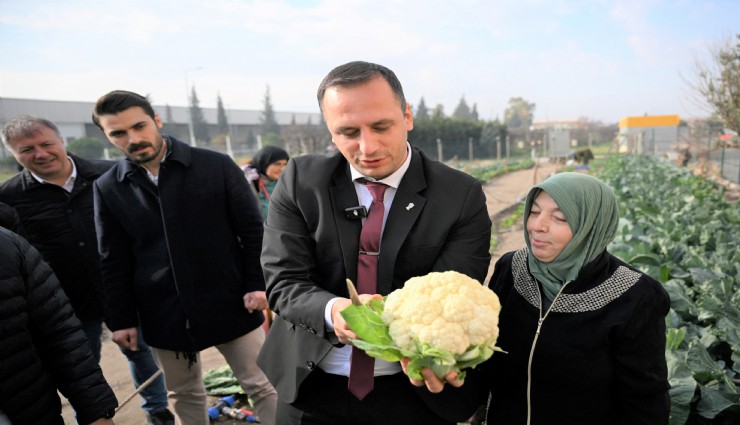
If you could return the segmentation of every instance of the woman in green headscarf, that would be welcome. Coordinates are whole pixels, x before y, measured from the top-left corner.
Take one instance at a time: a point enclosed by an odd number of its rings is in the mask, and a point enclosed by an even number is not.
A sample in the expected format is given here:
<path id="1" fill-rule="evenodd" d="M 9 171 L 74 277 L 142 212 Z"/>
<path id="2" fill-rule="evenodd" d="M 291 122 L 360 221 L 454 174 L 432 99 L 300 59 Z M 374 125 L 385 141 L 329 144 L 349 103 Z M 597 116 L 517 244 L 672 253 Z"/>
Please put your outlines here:
<path id="1" fill-rule="evenodd" d="M 501 300 L 500 335 L 497 343 L 506 353 L 496 353 L 487 364 L 482 365 L 491 394 L 487 412 L 487 424 L 631 424 L 667 424 L 670 410 L 665 354 L 665 318 L 670 306 L 669 296 L 659 283 L 608 253 L 606 249 L 616 234 L 619 216 L 617 201 L 613 191 L 599 179 L 580 173 L 560 173 L 531 188 L 526 200 L 524 215 L 526 248 L 505 254 L 496 264 L 490 286 Z"/>

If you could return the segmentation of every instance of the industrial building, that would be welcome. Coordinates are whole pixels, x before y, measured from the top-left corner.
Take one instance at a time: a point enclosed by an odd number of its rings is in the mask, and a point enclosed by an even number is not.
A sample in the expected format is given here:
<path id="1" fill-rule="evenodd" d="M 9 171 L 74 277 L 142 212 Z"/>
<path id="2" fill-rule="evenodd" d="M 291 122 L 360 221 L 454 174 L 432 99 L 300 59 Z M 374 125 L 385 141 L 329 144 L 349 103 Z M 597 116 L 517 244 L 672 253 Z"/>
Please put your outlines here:
<path id="1" fill-rule="evenodd" d="M 662 154 L 675 152 L 680 142 L 688 137 L 688 127 L 682 124 L 679 115 L 644 115 L 646 116 L 625 117 L 619 121 L 619 152 Z"/>
<path id="2" fill-rule="evenodd" d="M 67 143 L 82 137 L 94 137 L 107 142 L 103 133 L 92 123 L 91 118 L 94 102 L 61 101 L 7 98 L 0 98 L 0 127 L 19 115 L 31 115 L 48 119 L 58 126 Z M 250 110 L 226 109 L 226 113 L 230 132 L 230 142 L 235 153 L 247 153 L 257 149 L 261 128 L 262 111 Z M 186 142 L 190 142 L 189 119 L 189 108 L 180 106 L 152 105 L 164 124 L 164 132 Z M 290 112 L 275 111 L 275 119 L 282 128 L 292 124 L 324 126 L 320 113 Z M 201 107 L 208 127 L 209 138 L 217 136 L 217 109 Z M 2 157 L 10 155 L 3 148 Z"/>

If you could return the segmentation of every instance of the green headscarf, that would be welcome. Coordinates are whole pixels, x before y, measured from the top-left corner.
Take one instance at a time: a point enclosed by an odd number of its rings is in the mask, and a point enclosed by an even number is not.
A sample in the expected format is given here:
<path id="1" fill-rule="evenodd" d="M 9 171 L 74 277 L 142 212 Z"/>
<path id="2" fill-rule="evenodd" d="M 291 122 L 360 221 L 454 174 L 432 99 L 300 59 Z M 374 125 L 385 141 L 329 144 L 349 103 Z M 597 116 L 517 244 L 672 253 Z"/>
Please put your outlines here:
<path id="1" fill-rule="evenodd" d="M 530 273 L 542 284 L 546 298 L 552 300 L 565 282 L 575 280 L 583 266 L 589 263 L 602 253 L 613 239 L 617 231 L 619 216 L 617 199 L 610 187 L 596 178 L 588 175 L 575 172 L 566 172 L 553 175 L 541 183 L 533 187 L 527 195 L 524 213 L 524 224 L 527 220 L 534 200 L 541 191 L 548 192 L 563 213 L 573 234 L 573 238 L 553 261 L 546 263 L 539 261 L 532 253 L 530 239 L 525 225 L 524 234 L 529 253 L 528 258 Z"/>

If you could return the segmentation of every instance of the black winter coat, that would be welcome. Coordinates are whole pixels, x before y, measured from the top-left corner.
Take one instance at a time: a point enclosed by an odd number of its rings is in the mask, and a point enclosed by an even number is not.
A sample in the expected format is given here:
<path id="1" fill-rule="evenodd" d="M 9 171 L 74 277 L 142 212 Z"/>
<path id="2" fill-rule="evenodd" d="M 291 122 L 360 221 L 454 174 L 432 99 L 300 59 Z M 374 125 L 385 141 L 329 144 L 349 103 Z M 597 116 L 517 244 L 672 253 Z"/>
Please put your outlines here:
<path id="1" fill-rule="evenodd" d="M 667 425 L 670 408 L 665 353 L 665 317 L 669 310 L 670 298 L 660 283 L 633 268 L 606 252 L 584 267 L 575 281 L 569 283 L 554 301 L 536 337 L 539 318 L 547 311 L 547 305 L 541 309 L 540 288 L 528 270 L 527 249 L 506 254 L 497 262 L 490 285 L 499 297 L 502 305 L 497 345 L 508 353 L 495 353 L 490 360 L 479 367 L 491 373 L 488 380 L 492 393 L 487 424 L 517 425 L 526 423 L 528 363 L 531 352 L 531 397 L 532 425 L 556 424 L 583 425 Z"/>
<path id="2" fill-rule="evenodd" d="M 20 221 L 17 213 L 14 208 L 4 203 L 0 203 L 0 226 L 19 234 L 21 233 L 20 226 Z"/>
<path id="3" fill-rule="evenodd" d="M 68 399 L 75 410 L 80 424 L 88 424 L 116 408 L 118 403 L 101 370 L 91 353 L 85 336 L 68 300 L 51 270 L 42 260 L 39 252 L 19 236 L 5 229 L 0 229 L 0 410 L 6 414 L 14 425 L 32 425 L 63 424 L 60 401 L 57 389 Z"/>
<path id="4" fill-rule="evenodd" d="M 104 318 L 100 271 L 95 231 L 92 188 L 92 183 L 113 165 L 112 161 L 90 161 L 71 155 L 77 170 L 77 176 L 71 193 L 56 185 L 39 183 L 27 169 L 16 175 L 0 185 L 0 201 L 14 207 L 20 218 L 24 237 L 36 248 L 40 251 L 45 261 L 50 265 L 71 302 L 77 316 L 82 322 Z"/>
<path id="5" fill-rule="evenodd" d="M 234 161 L 226 155 L 189 146 L 172 138 L 167 138 L 168 154 L 160 165 L 157 187 L 149 180 L 144 169 L 128 160 L 123 159 L 94 183 L 96 223 L 106 304 L 106 323 L 112 331 L 141 326 L 145 341 L 156 348 L 189 353 L 233 340 L 260 326 L 265 319 L 261 311 L 247 312 L 242 298 L 245 293 L 265 289 L 259 258 L 263 231 L 261 214 L 244 174 Z"/>

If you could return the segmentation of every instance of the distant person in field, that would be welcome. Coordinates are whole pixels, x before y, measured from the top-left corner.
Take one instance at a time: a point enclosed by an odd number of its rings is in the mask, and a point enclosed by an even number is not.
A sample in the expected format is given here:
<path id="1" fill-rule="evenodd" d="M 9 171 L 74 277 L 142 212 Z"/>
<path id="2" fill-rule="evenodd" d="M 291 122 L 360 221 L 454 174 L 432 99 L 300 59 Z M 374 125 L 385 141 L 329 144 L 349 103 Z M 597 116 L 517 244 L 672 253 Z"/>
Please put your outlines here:
<path id="1" fill-rule="evenodd" d="M 679 150 L 678 159 L 679 165 L 682 167 L 686 167 L 691 159 L 693 157 L 692 156 L 688 147 L 686 147 Z"/>
<path id="2" fill-rule="evenodd" d="M 670 298 L 660 283 L 610 254 L 606 248 L 616 235 L 619 218 L 618 202 L 610 187 L 593 177 L 579 172 L 556 174 L 531 189 L 526 199 L 524 214 L 526 248 L 506 254 L 498 260 L 489 285 L 502 302 L 497 345 L 507 354 L 496 355 L 478 368 L 489 375 L 487 389 L 491 394 L 487 415 L 487 424 L 652 425 L 668 424 L 670 408 L 665 352 L 665 317 L 670 307 Z"/>
<path id="3" fill-rule="evenodd" d="M 92 186 L 95 180 L 112 166 L 115 162 L 92 159 L 85 159 L 67 152 L 61 132 L 55 124 L 47 119 L 30 116 L 21 116 L 7 123 L 2 130 L 2 139 L 24 169 L 0 186 L 0 200 L 14 207 L 20 218 L 24 237 L 41 252 L 44 259 L 53 269 L 80 320 L 94 358 L 99 361 L 101 356 L 103 324 L 105 313 L 102 296 L 100 268 L 94 220 Z M 169 410 L 163 378 L 159 377 L 141 392 L 142 406 L 150 425 L 173 425 L 174 418 Z M 157 372 L 158 368 L 147 345 L 140 339 L 138 351 L 122 350 L 129 362 L 134 385 L 139 386 Z"/>
<path id="4" fill-rule="evenodd" d="M 278 147 L 272 146 L 266 146 L 255 153 L 249 163 L 243 168 L 246 176 L 250 182 L 258 198 L 261 208 L 263 219 L 267 218 L 268 209 L 270 198 L 279 178 L 289 159 L 289 154 L 284 150 Z"/>
<path id="5" fill-rule="evenodd" d="M 589 162 L 593 159 L 594 159 L 594 155 L 590 149 L 589 150 L 588 148 L 577 151 L 575 155 L 575 161 L 586 166 L 588 166 Z"/>
<path id="6" fill-rule="evenodd" d="M 255 361 L 265 339 L 262 310 L 267 307 L 264 279 L 259 261 L 263 228 L 259 207 L 239 166 L 228 156 L 208 150 L 194 148 L 160 132 L 162 122 L 147 99 L 135 92 L 112 91 L 98 99 L 93 110 L 93 121 L 125 156 L 94 183 L 95 216 L 109 328 L 113 331 L 112 339 L 124 348 L 136 350 L 139 327 L 165 375 L 165 382 L 179 423 L 186 425 L 209 425 L 207 400 L 199 357 L 200 351 L 214 346 L 222 353 L 242 388 L 255 403 L 255 411 L 263 424 L 273 425 L 277 400 L 276 392 Z"/>

